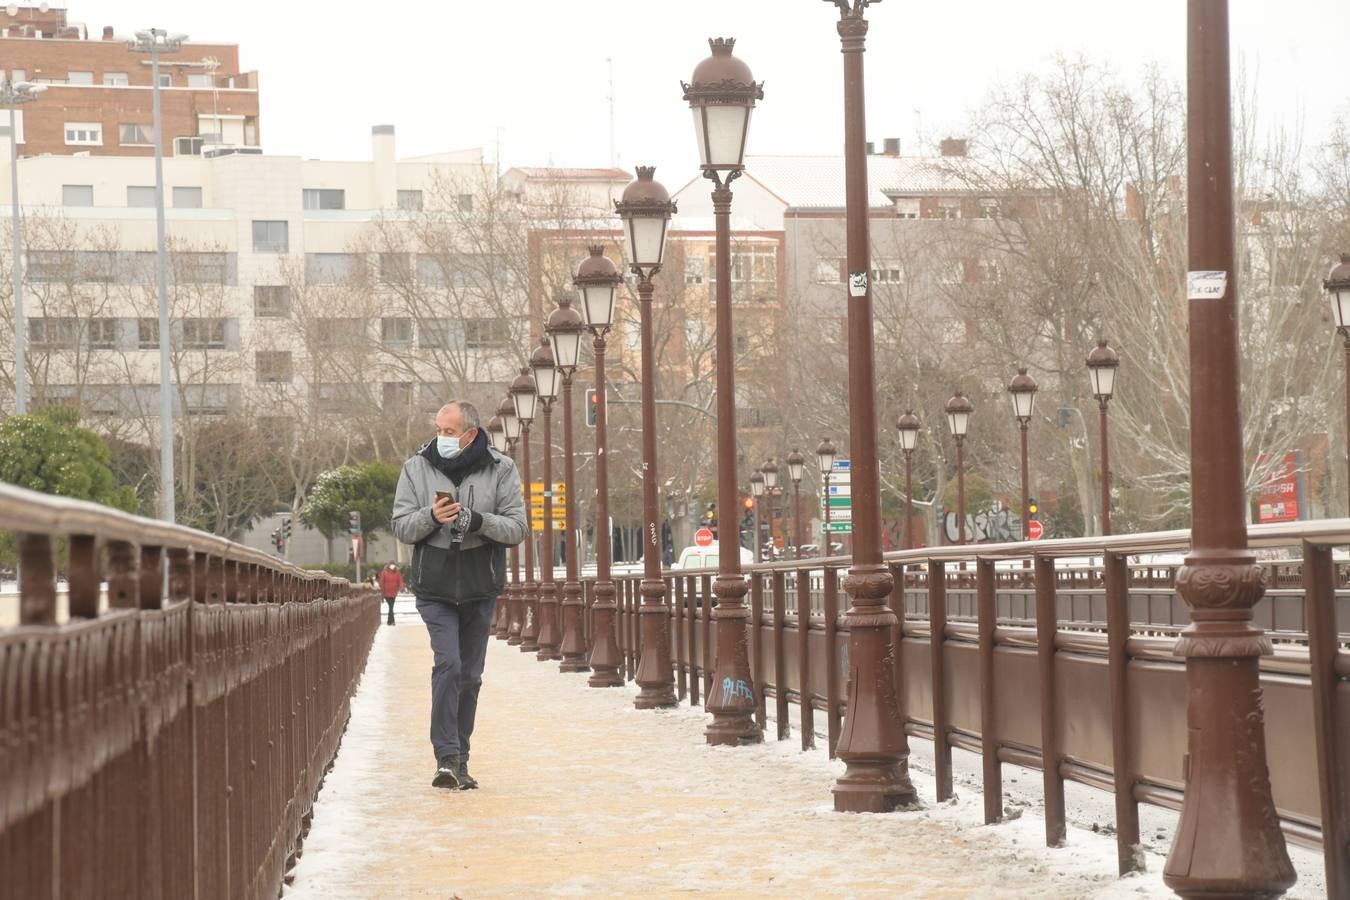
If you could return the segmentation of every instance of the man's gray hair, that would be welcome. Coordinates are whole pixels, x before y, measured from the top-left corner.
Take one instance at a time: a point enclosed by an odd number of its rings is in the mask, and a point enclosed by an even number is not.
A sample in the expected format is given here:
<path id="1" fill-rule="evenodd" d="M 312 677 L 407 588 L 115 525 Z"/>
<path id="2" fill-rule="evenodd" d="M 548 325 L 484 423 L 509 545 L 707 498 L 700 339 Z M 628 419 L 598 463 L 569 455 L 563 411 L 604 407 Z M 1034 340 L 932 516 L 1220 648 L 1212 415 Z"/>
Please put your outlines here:
<path id="1" fill-rule="evenodd" d="M 464 430 L 472 429 L 481 429 L 481 419 L 476 406 L 468 401 L 462 400 L 455 400 L 450 402 L 459 408 L 463 417 L 463 424 Z"/>

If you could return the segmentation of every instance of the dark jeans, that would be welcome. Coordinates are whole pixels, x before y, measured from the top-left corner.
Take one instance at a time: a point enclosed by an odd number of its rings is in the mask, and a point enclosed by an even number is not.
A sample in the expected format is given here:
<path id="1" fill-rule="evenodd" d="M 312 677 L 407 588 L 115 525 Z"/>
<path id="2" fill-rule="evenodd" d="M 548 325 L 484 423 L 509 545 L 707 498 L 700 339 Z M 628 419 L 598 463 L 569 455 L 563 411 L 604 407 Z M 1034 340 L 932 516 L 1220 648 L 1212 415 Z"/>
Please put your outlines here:
<path id="1" fill-rule="evenodd" d="M 434 657 L 432 676 L 432 703 L 430 737 L 437 760 L 450 756 L 467 756 L 469 752 L 491 623 L 495 609 L 495 599 L 458 604 L 436 602 L 418 597 L 416 607 L 428 629 Z"/>

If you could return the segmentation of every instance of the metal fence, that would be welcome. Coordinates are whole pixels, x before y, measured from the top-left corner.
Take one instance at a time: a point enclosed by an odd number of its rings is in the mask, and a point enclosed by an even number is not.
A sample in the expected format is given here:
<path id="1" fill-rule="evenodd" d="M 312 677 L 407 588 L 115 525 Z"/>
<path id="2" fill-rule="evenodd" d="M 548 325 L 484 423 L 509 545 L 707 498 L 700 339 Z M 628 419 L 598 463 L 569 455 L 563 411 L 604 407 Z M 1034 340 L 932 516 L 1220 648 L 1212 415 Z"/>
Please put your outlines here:
<path id="1" fill-rule="evenodd" d="M 379 595 L 338 578 L 301 570 L 265 554 L 205 533 L 7 486 L 0 486 L 0 534 L 13 533 L 19 556 L 19 626 L 0 631 L 0 893 L 12 897 L 276 898 L 308 827 L 312 804 L 348 719 L 349 703 L 379 623 Z M 70 620 L 57 625 L 57 591 L 63 574 Z"/>
<path id="2" fill-rule="evenodd" d="M 998 821 L 1003 812 L 1002 764 L 1009 763 L 1042 771 L 1047 845 L 1058 846 L 1066 840 L 1064 784 L 1068 780 L 1115 793 L 1115 827 L 1123 871 L 1135 865 L 1140 802 L 1180 809 L 1187 738 L 1185 662 L 1173 655 L 1175 640 L 1167 631 L 1185 624 L 1170 597 L 1173 566 L 1133 572 L 1128 560 L 1141 554 L 1186 552 L 1188 531 L 1046 542 L 933 548 L 888 554 L 904 613 L 894 633 L 897 691 L 908 734 L 934 742 L 938 800 L 952 795 L 952 747 L 981 754 L 986 821 Z M 1286 631 L 1273 656 L 1261 660 L 1270 778 L 1284 833 L 1289 839 L 1323 849 L 1330 895 L 1350 898 L 1350 654 L 1345 651 L 1344 566 L 1332 561 L 1332 548 L 1350 544 L 1350 519 L 1249 529 L 1252 548 L 1291 548 L 1300 559 L 1271 565 L 1267 581 L 1278 586 L 1257 608 L 1257 621 Z M 790 737 L 793 703 L 802 749 L 814 747 L 817 712 L 822 714 L 831 756 L 840 735 L 849 669 L 847 627 L 840 622 L 842 580 L 851 561 L 835 558 L 750 565 L 750 649 L 761 730 L 769 727 L 768 702 L 778 740 Z M 712 583 L 715 571 L 665 572 L 671 608 L 670 634 L 678 697 L 697 705 L 711 687 L 714 648 Z M 639 577 L 618 577 L 618 637 L 627 678 L 634 679 L 641 650 Z M 1061 568 L 1058 559 L 1102 556 L 1100 569 Z M 1140 599 L 1140 592 L 1168 594 L 1168 621 L 1161 623 L 1161 601 Z M 1075 595 L 1092 598 L 1085 607 L 1066 602 Z"/>

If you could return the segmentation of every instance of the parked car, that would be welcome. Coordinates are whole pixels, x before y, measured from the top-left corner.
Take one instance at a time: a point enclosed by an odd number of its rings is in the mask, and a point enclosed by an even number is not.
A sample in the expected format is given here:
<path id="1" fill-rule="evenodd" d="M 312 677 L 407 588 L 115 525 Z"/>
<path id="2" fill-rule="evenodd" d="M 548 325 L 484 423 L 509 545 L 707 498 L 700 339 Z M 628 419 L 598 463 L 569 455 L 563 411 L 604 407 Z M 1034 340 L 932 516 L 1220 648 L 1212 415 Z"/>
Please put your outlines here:
<path id="1" fill-rule="evenodd" d="M 683 549 L 672 569 L 691 569 L 716 568 L 720 561 L 719 548 L 715 546 L 705 548 L 694 546 L 690 546 Z M 753 556 L 750 550 L 744 547 L 740 547 L 740 560 L 743 566 L 753 564 Z"/>

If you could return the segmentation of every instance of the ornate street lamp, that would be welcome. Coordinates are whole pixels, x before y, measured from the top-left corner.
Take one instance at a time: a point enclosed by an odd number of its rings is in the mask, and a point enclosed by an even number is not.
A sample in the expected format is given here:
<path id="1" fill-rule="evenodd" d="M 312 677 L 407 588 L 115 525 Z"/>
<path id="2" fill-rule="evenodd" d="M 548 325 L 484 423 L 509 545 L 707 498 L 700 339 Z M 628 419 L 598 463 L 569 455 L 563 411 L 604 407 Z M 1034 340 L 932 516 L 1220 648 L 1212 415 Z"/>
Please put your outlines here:
<path id="1" fill-rule="evenodd" d="M 520 426 L 522 453 L 522 478 L 527 499 L 530 495 L 531 487 L 530 428 L 537 409 L 538 397 L 536 386 L 527 368 L 522 368 L 519 375 L 512 383 L 509 389 Z M 527 533 L 524 552 L 525 568 L 525 579 L 522 609 L 521 652 L 538 652 L 539 606 L 540 586 L 534 564 L 534 537 L 532 527 Z"/>
<path id="2" fill-rule="evenodd" d="M 823 557 L 830 556 L 831 545 L 829 491 L 829 484 L 837 451 L 831 440 L 827 437 L 822 439 L 816 450 L 818 469 L 821 478 L 822 488 L 823 522 L 822 527 L 824 536 Z"/>
<path id="3" fill-rule="evenodd" d="M 764 475 L 756 469 L 751 475 L 749 480 L 754 509 L 754 530 L 752 538 L 753 556 L 754 561 L 757 565 L 762 560 L 762 553 L 760 529 L 760 503 L 765 491 Z"/>
<path id="4" fill-rule="evenodd" d="M 1097 346 L 1091 351 L 1086 362 L 1091 378 L 1093 395 L 1098 399 L 1100 431 L 1099 438 L 1101 462 L 1101 535 L 1110 535 L 1110 480 L 1108 426 L 1108 405 L 1113 392 L 1115 376 L 1119 361 L 1116 351 L 1109 347 L 1105 339 L 1099 339 Z"/>
<path id="5" fill-rule="evenodd" d="M 1028 428 L 1033 415 L 1035 398 L 1038 388 L 1036 382 L 1028 375 L 1026 367 L 1019 367 L 1017 374 L 1010 383 L 1008 389 L 1012 402 L 1015 419 L 1019 427 L 1021 456 L 1021 484 L 1022 536 L 1023 540 L 1028 539 L 1030 494 L 1029 489 L 1028 440 Z"/>
<path id="6" fill-rule="evenodd" d="M 492 449 L 504 454 L 507 450 L 507 444 L 502 417 L 498 414 L 493 414 L 486 427 L 489 443 Z M 490 629 L 491 634 L 500 638 L 505 637 L 509 619 L 509 596 L 502 602 L 498 602 Z"/>
<path id="7" fill-rule="evenodd" d="M 546 331 L 552 344 L 554 361 L 560 375 L 564 432 L 565 482 L 564 510 L 566 525 L 566 580 L 563 587 L 561 608 L 562 638 L 560 672 L 587 672 L 582 589 L 579 579 L 578 530 L 575 508 L 576 477 L 574 452 L 572 387 L 579 360 L 582 337 L 586 329 L 582 318 L 565 295 L 558 299 L 558 307 L 549 315 Z"/>
<path id="8" fill-rule="evenodd" d="M 553 492 L 551 415 L 553 403 L 557 398 L 560 379 L 548 337 L 541 337 L 540 342 L 531 356 L 529 364 L 543 415 L 542 447 L 544 460 L 543 475 L 543 532 L 540 556 L 540 569 L 543 576 L 539 599 L 539 626 L 537 659 L 543 661 L 560 659 L 559 612 L 553 548 Z"/>
<path id="9" fill-rule="evenodd" d="M 906 510 L 905 541 L 906 549 L 913 549 L 915 545 L 913 533 L 913 523 L 912 456 L 916 448 L 920 427 L 920 422 L 910 409 L 896 421 L 901 449 L 905 460 L 906 472 Z"/>
<path id="10" fill-rule="evenodd" d="M 767 498 L 769 542 L 769 560 L 774 561 L 776 557 L 776 543 L 774 535 L 775 497 L 778 488 L 779 472 L 776 462 L 770 457 L 759 469 L 764 478 L 765 494 Z"/>
<path id="11" fill-rule="evenodd" d="M 12 266 L 14 314 L 16 415 L 27 414 L 27 381 L 26 358 L 27 333 L 22 298 L 23 269 L 21 207 L 19 199 L 19 182 L 17 168 L 17 150 L 16 107 L 36 100 L 38 95 L 46 90 L 46 85 L 6 80 L 0 83 L 0 104 L 9 108 L 12 217 L 13 262 Z"/>
<path id="12" fill-rule="evenodd" d="M 1277 897 L 1296 882 L 1270 786 L 1258 659 L 1273 652 L 1269 638 L 1252 623 L 1252 606 L 1264 594 L 1265 576 L 1248 546 L 1248 510 L 1240 391 L 1239 266 L 1236 255 L 1228 4 L 1225 0 L 1189 0 L 1187 7 L 1187 284 L 1189 337 L 1192 547 L 1175 579 L 1177 591 L 1192 610 L 1192 624 L 1181 633 L 1172 653 L 1185 659 L 1187 679 L 1187 749 L 1182 807 L 1164 873 L 1164 883 L 1183 897 Z M 1137 867 L 1138 818 L 1117 829 L 1121 872 Z M 1126 581 L 1125 556 L 1107 553 L 1107 580 Z M 1116 791 L 1135 789 L 1127 767 L 1117 763 Z M 1121 617 L 1120 627 L 1128 634 L 1128 619 Z"/>
<path id="13" fill-rule="evenodd" d="M 661 576 L 661 553 L 658 496 L 655 346 L 652 320 L 653 276 L 661 270 L 669 221 L 677 209 L 664 186 L 654 180 L 654 167 L 638 166 L 636 180 L 629 185 L 614 206 L 624 225 L 630 270 L 636 275 L 640 311 L 643 517 L 642 529 L 644 577 L 640 589 L 642 600 L 639 612 L 643 640 L 636 677 L 641 690 L 634 702 L 641 709 L 676 706 L 673 665 L 670 654 L 669 613 L 665 583 Z"/>
<path id="14" fill-rule="evenodd" d="M 966 544 L 964 460 L 963 446 L 973 408 L 971 402 L 958 390 L 944 408 L 948 418 L 949 429 L 956 443 L 957 449 L 958 506 L 958 545 Z"/>
<path id="15" fill-rule="evenodd" d="M 617 610 L 615 586 L 611 577 L 612 538 L 609 531 L 606 396 L 606 386 L 604 370 L 605 336 L 612 324 L 617 292 L 622 276 L 612 262 L 605 257 L 603 246 L 591 246 L 589 257 L 581 263 L 573 281 L 581 295 L 583 315 L 592 334 L 595 359 L 596 523 L 595 527 L 597 568 L 593 608 L 593 643 L 589 664 L 593 672 L 587 683 L 592 687 L 617 687 L 625 681 L 619 671 L 620 660 L 615 631 Z"/>
<path id="16" fill-rule="evenodd" d="M 1330 299 L 1337 332 L 1343 339 L 1343 344 L 1346 390 L 1346 414 L 1345 418 L 1347 450 L 1347 491 L 1350 492 L 1350 254 L 1341 254 L 1340 263 L 1331 270 L 1323 285 Z"/>
<path id="17" fill-rule="evenodd" d="M 521 642 L 521 633 L 524 621 L 524 607 L 523 586 L 520 575 L 520 545 L 511 546 L 511 584 L 506 592 L 507 620 L 507 643 L 511 646 L 518 646 Z M 515 457 L 521 434 L 520 420 L 515 411 L 514 402 L 509 391 L 498 407 L 497 414 L 501 421 L 509 452 Z"/>
<path id="18" fill-rule="evenodd" d="M 734 39 L 711 39 L 712 55 L 697 65 L 690 83 L 683 84 L 685 98 L 691 105 L 703 175 L 713 182 L 712 200 L 715 218 L 715 269 L 718 502 L 724 516 L 734 510 L 737 499 L 734 346 L 730 288 L 730 236 L 731 182 L 741 174 L 751 111 L 763 94 L 762 84 L 755 82 L 748 66 L 733 55 Z M 713 717 L 704 734 L 708 743 L 726 745 L 758 742 L 763 738 L 752 718 L 756 708 L 756 688 L 750 668 L 747 640 L 748 610 L 743 602 L 748 586 L 741 572 L 737 528 L 724 526 L 719 532 L 719 572 L 714 589 L 719 602 L 712 615 L 717 624 L 716 651 L 711 691 L 704 704 Z"/>
<path id="19" fill-rule="evenodd" d="M 793 484 L 793 512 L 794 520 L 793 531 L 796 559 L 802 559 L 801 549 L 803 540 L 802 521 L 800 502 L 800 482 L 804 473 L 805 459 L 798 449 L 794 448 L 786 459 L 789 477 Z"/>

